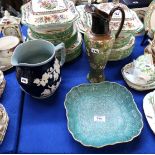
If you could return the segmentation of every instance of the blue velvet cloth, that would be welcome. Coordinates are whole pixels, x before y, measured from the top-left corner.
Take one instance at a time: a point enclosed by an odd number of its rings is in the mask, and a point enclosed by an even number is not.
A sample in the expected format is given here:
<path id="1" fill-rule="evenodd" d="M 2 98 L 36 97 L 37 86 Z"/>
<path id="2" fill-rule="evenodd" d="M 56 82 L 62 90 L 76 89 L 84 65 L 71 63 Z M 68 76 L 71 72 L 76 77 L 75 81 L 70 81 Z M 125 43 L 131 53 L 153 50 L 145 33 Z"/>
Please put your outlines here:
<path id="1" fill-rule="evenodd" d="M 22 104 L 21 105 L 22 97 L 22 93 L 16 80 L 16 77 L 15 72 L 11 71 L 10 71 L 6 73 L 5 72 L 6 86 L 6 87 L 2 96 L 0 99 L 0 103 L 2 103 L 6 110 L 8 114 L 9 118 L 9 123 L 5 137 L 3 142 L 0 146 L 0 153 L 15 153 L 17 149 L 19 131 L 20 127 L 20 123 Z"/>
<path id="2" fill-rule="evenodd" d="M 25 96 L 21 128 L 20 137 L 20 141 L 18 149 L 18 153 L 155 153 L 155 137 L 149 127 L 146 121 L 142 107 L 143 101 L 143 97 L 150 91 L 140 92 L 136 91 L 128 87 L 124 81 L 121 74 L 121 70 L 124 65 L 132 61 L 140 55 L 143 54 L 144 47 L 140 46 L 141 41 L 143 37 L 137 37 L 135 47 L 131 56 L 121 61 L 113 62 L 108 63 L 105 70 L 106 80 L 116 82 L 125 86 L 131 91 L 137 104 L 139 109 L 143 115 L 144 127 L 140 136 L 136 138 L 132 141 L 128 143 L 118 144 L 113 146 L 109 146 L 99 149 L 85 147 L 80 144 L 73 139 L 67 128 L 67 123 L 66 114 L 64 106 L 64 101 L 66 93 L 73 87 L 83 83 L 88 83 L 86 77 L 89 70 L 89 65 L 85 51 L 85 48 L 83 44 L 83 51 L 82 55 L 78 59 L 71 63 L 64 65 L 62 69 L 62 82 L 59 88 L 56 92 L 55 95 L 48 99 L 42 100 L 38 100 L 33 98 L 26 94 Z"/>

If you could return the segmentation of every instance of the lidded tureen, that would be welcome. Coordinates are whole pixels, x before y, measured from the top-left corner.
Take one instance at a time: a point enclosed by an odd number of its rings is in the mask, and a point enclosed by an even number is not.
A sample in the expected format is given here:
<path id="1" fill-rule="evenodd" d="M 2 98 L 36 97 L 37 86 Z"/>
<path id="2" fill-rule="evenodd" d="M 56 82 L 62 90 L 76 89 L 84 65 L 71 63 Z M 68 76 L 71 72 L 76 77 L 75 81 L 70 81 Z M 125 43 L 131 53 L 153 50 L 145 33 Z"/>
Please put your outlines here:
<path id="1" fill-rule="evenodd" d="M 143 30 L 144 27 L 142 23 L 136 13 L 137 12 L 135 12 L 127 7 L 127 6 L 121 3 L 115 2 L 108 2 L 110 3 L 105 3 L 95 4 L 95 5 L 99 10 L 104 11 L 109 14 L 111 9 L 117 6 L 120 6 L 125 12 L 125 22 L 124 24 L 123 31 L 130 32 L 134 34 L 139 33 Z M 77 22 L 79 28 L 81 32 L 85 32 L 88 27 L 91 27 L 91 23 L 92 23 L 90 14 L 89 14 L 84 11 L 84 5 L 81 5 L 76 7 L 80 15 L 80 19 Z M 116 11 L 114 14 L 110 23 L 110 29 L 114 31 L 115 31 L 116 29 L 117 31 L 121 21 L 121 13 L 120 11 Z"/>
<path id="2" fill-rule="evenodd" d="M 124 25 L 123 30 L 129 32 L 138 33 L 142 31 L 143 29 L 143 25 L 142 23 L 135 12 L 130 9 L 125 5 L 121 3 L 116 3 L 117 2 L 113 3 L 103 3 L 98 5 L 98 8 L 107 12 L 108 14 L 112 8 L 116 6 L 119 6 L 123 8 L 125 12 L 125 16 L 126 16 Z M 111 29 L 114 30 L 118 30 L 119 24 L 121 20 L 121 15 L 120 11 L 116 11 L 114 14 L 114 15 L 111 22 Z"/>
<path id="3" fill-rule="evenodd" d="M 44 31 L 56 30 L 61 28 L 64 29 L 70 26 L 78 17 L 78 13 L 76 10 L 73 2 L 68 0 L 31 0 L 31 1 L 22 6 L 22 23 L 28 25 L 32 30 L 40 32 L 46 30 Z"/>
<path id="4" fill-rule="evenodd" d="M 75 23 L 79 16 L 79 14 L 76 9 L 74 4 L 73 1 L 69 0 L 31 0 L 31 1 L 22 6 L 22 23 L 28 26 L 28 32 L 27 41 L 32 40 L 39 39 L 43 39 L 48 41 L 54 44 L 55 46 L 62 42 L 65 44 L 66 52 L 66 62 L 70 61 L 78 57 L 81 53 L 82 38 L 80 33 L 77 30 Z"/>

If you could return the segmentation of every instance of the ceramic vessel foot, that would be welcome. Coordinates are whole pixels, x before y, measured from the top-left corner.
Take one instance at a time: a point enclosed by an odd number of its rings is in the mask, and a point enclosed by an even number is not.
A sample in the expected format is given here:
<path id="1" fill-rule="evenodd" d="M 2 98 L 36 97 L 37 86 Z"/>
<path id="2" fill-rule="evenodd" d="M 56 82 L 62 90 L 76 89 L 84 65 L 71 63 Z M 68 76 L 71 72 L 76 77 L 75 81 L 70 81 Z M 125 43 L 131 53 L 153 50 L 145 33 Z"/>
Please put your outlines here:
<path id="1" fill-rule="evenodd" d="M 99 83 L 105 81 L 105 77 L 103 73 L 102 74 L 102 70 L 96 70 L 90 69 L 92 70 L 88 73 L 87 78 L 89 81 L 89 82 L 94 83 Z"/>

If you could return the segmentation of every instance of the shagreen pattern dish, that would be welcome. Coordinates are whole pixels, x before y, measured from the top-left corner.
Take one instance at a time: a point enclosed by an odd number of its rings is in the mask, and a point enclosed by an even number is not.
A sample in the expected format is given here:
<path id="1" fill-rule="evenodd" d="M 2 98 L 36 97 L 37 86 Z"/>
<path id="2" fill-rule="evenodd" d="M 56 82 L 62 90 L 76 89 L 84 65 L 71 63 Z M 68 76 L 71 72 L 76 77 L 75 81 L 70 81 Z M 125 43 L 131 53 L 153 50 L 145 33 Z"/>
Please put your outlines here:
<path id="1" fill-rule="evenodd" d="M 143 108 L 146 118 L 151 129 L 154 133 L 155 135 L 155 91 L 154 91 L 150 93 L 149 93 L 144 97 L 143 104 Z"/>
<path id="2" fill-rule="evenodd" d="M 143 127 L 142 115 L 140 113 L 134 101 L 132 94 L 124 87 L 116 83 L 108 82 L 102 82 L 104 83 L 92 84 L 84 84 L 74 87 L 70 91 L 66 96 L 65 103 L 66 113 L 68 124 L 68 129 L 71 134 L 75 140 L 81 143 L 82 145 L 92 147 L 98 148 L 103 147 L 109 145 L 115 145 L 113 144 L 128 142 L 132 140 L 140 134 Z"/>

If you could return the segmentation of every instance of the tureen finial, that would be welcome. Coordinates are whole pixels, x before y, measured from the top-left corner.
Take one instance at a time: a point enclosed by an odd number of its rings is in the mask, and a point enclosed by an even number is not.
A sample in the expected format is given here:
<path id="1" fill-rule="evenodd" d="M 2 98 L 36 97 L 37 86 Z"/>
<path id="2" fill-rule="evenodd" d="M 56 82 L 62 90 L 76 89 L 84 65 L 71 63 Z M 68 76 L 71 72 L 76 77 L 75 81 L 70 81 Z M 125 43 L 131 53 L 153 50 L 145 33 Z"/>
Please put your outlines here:
<path id="1" fill-rule="evenodd" d="M 4 15 L 5 17 L 9 17 L 10 15 L 10 14 L 6 9 Z"/>

